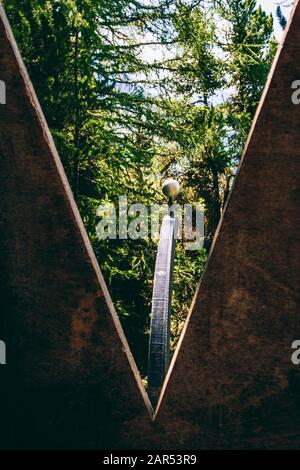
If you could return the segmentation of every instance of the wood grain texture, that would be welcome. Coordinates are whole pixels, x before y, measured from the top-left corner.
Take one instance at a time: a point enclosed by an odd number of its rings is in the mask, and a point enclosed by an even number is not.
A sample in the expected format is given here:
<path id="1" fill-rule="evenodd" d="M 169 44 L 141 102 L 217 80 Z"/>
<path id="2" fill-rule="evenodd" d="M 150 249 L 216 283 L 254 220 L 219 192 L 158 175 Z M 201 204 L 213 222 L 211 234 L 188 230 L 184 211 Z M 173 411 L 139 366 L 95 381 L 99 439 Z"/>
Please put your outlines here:
<path id="1" fill-rule="evenodd" d="M 218 230 L 207 267 L 197 293 L 166 384 L 157 420 L 169 429 L 170 442 L 201 448 L 300 448 L 300 368 L 291 364 L 292 342 L 300 336 L 300 107 L 292 103 L 292 82 L 300 78 L 300 3 L 296 2 L 294 13 L 284 41 L 279 50 L 254 122 L 227 208 Z M 177 426 L 167 424 L 172 412 Z M 175 429 L 181 429 L 178 440 Z"/>
<path id="2" fill-rule="evenodd" d="M 84 228 L 45 120 L 13 38 L 2 7 L 0 7 L 0 76 L 7 88 L 7 104 L 0 107 L 0 257 L 1 333 L 7 344 L 7 366 L 0 368 L 1 398 L 1 431 L 0 447 L 113 447 L 117 442 L 120 447 L 127 431 L 127 421 L 133 418 L 150 420 L 151 408 Z M 2 417 L 5 413 L 7 426 L 3 425 Z"/>

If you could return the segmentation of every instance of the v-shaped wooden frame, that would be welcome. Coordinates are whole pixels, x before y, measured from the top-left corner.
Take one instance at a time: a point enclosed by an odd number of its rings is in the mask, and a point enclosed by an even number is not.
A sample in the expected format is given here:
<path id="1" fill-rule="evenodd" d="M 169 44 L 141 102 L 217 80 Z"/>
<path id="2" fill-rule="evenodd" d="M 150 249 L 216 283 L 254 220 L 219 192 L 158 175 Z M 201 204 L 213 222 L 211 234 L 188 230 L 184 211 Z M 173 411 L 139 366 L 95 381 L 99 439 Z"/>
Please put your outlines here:
<path id="1" fill-rule="evenodd" d="M 287 448 L 300 446 L 300 370 L 291 363 L 291 343 L 299 338 L 300 198 L 300 106 L 292 102 L 292 84 L 300 78 L 300 5 L 297 0 L 284 42 L 279 50 L 250 134 L 238 176 L 217 234 L 207 267 L 197 292 L 162 393 L 157 413 L 152 421 L 152 410 L 84 228 L 51 136 L 14 40 L 2 6 L 0 10 L 0 79 L 6 83 L 7 103 L 0 106 L 0 261 L 1 265 L 0 294 L 1 304 L 0 333 L 7 344 L 7 365 L 0 367 L 0 400 L 5 431 L 1 430 L 0 448 L 199 448 Z"/>

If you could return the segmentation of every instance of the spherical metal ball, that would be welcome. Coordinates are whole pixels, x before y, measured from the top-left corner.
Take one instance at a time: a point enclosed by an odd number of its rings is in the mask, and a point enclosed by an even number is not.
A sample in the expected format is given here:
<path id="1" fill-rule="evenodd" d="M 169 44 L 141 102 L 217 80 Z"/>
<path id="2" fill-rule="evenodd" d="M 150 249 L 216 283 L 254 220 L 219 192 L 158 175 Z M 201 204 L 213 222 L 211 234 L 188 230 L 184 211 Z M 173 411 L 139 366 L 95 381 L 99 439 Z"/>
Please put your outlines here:
<path id="1" fill-rule="evenodd" d="M 165 196 L 169 198 L 173 198 L 177 196 L 179 194 L 180 188 L 179 183 L 175 180 L 171 178 L 169 178 L 163 183 L 162 187 L 162 191 Z"/>

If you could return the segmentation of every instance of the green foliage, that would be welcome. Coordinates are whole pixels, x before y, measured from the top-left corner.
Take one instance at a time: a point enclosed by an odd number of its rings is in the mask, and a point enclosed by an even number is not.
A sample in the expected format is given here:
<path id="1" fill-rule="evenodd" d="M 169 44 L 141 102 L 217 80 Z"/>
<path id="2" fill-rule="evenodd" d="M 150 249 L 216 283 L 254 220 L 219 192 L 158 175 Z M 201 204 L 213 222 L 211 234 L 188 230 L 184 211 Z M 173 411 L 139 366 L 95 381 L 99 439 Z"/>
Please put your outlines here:
<path id="1" fill-rule="evenodd" d="M 276 15 L 280 25 L 284 31 L 286 27 L 287 25 L 287 21 L 283 13 L 281 8 L 279 4 L 276 9 Z"/>
<path id="2" fill-rule="evenodd" d="M 175 264 L 172 333 L 172 345 L 174 349 L 190 306 L 195 289 L 204 267 L 206 256 L 223 210 L 242 151 L 276 48 L 276 42 L 272 37 L 273 19 L 262 11 L 255 0 L 222 0 L 211 2 L 192 0 L 158 0 L 151 2 L 132 0 L 5 0 L 5 7 L 26 64 L 55 140 L 86 227 L 129 342 L 142 374 L 146 375 L 149 324 L 154 266 L 157 244 L 150 240 L 97 240 L 96 233 L 98 205 L 108 201 L 118 207 L 118 197 L 127 194 L 128 203 L 141 203 L 148 207 L 153 203 L 161 203 L 160 184 L 165 177 L 174 176 L 180 180 L 182 188 L 178 203 L 204 204 L 206 217 L 206 250 L 187 252 L 185 242 L 178 243 Z M 152 52 L 149 59 L 149 46 Z"/>

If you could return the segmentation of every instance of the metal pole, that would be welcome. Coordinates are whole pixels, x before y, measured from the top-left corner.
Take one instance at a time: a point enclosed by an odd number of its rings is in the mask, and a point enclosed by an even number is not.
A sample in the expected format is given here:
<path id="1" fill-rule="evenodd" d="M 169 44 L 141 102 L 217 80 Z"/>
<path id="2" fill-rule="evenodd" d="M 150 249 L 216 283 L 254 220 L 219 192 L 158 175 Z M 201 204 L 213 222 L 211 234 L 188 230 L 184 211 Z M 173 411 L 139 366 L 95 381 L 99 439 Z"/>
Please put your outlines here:
<path id="1" fill-rule="evenodd" d="M 150 343 L 149 348 L 148 371 L 148 394 L 153 406 L 157 404 L 162 386 L 169 366 L 170 338 L 170 327 L 172 296 L 172 289 L 173 269 L 176 241 L 175 236 L 177 229 L 177 221 L 175 217 L 173 205 L 173 198 L 179 193 L 179 184 L 174 180 L 169 179 L 165 182 L 162 189 L 164 193 L 168 198 L 169 214 L 163 218 L 161 229 L 155 268 L 151 318 Z"/>

